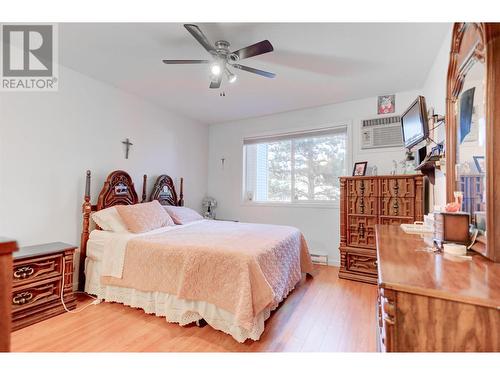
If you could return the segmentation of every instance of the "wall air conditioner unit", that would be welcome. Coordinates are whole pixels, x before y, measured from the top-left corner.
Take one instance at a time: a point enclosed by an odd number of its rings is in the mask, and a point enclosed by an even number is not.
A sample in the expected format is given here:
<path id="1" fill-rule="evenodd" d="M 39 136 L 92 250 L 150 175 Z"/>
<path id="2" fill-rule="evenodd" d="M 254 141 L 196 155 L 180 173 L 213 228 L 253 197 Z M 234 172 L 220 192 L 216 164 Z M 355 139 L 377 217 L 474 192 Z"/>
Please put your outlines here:
<path id="1" fill-rule="evenodd" d="M 379 118 L 363 120 L 361 125 L 361 149 L 368 149 L 390 147 L 403 147 L 403 142 L 400 116 L 392 116 L 390 117 Z"/>

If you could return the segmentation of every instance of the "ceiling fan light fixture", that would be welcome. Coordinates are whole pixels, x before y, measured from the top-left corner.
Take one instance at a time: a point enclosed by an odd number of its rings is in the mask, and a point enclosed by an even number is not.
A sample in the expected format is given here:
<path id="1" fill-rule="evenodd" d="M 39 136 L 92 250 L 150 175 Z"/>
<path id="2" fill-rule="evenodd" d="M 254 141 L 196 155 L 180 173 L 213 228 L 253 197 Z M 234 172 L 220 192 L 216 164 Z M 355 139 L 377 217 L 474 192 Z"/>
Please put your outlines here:
<path id="1" fill-rule="evenodd" d="M 214 63 L 213 65 L 212 63 L 210 70 L 211 68 L 211 73 L 215 76 L 219 76 L 221 73 L 221 68 L 220 64 L 216 63 Z"/>
<path id="2" fill-rule="evenodd" d="M 226 67 L 226 75 L 229 83 L 234 83 L 237 79 L 237 75 L 236 75 L 230 71 Z"/>
<path id="3" fill-rule="evenodd" d="M 209 89 L 219 89 L 223 80 L 225 74 L 229 83 L 234 83 L 238 78 L 235 74 L 229 71 L 228 67 L 241 70 L 268 78 L 274 78 L 276 74 L 258 69 L 242 65 L 238 63 L 241 60 L 260 55 L 274 51 L 272 44 L 266 39 L 232 52 L 230 50 L 230 42 L 223 40 L 219 40 L 212 44 L 198 26 L 193 24 L 184 24 L 185 28 L 198 43 L 212 56 L 212 60 L 197 60 L 163 59 L 163 63 L 168 64 L 209 64 L 210 80 Z"/>

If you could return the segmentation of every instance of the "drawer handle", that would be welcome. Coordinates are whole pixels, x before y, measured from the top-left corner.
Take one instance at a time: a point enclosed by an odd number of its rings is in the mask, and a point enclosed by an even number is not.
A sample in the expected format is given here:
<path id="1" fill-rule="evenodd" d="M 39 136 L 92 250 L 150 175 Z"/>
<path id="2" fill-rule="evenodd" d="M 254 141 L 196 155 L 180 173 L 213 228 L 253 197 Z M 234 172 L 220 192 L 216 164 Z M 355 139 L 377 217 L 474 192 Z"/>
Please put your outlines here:
<path id="1" fill-rule="evenodd" d="M 394 211 L 394 215 L 398 215 L 399 213 L 399 205 L 398 198 L 395 198 L 393 206 Z"/>
<path id="2" fill-rule="evenodd" d="M 15 279 L 23 279 L 27 278 L 32 275 L 33 275 L 34 271 L 35 271 L 33 267 L 29 266 L 18 267 L 14 272 L 13 275 Z"/>
<path id="3" fill-rule="evenodd" d="M 33 294 L 29 292 L 22 292 L 17 294 L 13 297 L 12 302 L 15 305 L 21 305 L 25 304 L 29 302 L 33 299 Z"/>
<path id="4" fill-rule="evenodd" d="M 399 191 L 399 184 L 398 180 L 395 180 L 395 184 L 394 189 L 396 197 L 397 196 Z"/>

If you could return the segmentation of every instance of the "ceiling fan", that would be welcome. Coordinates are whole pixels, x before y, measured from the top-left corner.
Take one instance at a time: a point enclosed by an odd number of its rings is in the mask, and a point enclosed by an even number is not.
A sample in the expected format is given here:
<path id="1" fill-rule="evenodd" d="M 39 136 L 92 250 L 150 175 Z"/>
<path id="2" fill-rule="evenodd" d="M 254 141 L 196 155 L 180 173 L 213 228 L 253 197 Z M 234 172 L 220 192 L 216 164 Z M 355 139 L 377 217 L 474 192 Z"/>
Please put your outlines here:
<path id="1" fill-rule="evenodd" d="M 243 65 L 238 63 L 240 60 L 270 52 L 274 50 L 272 45 L 267 39 L 233 52 L 229 51 L 230 43 L 224 40 L 216 41 L 214 47 L 196 24 L 183 24 L 187 30 L 205 49 L 212 56 L 212 60 L 173 60 L 167 59 L 161 60 L 166 64 L 210 64 L 211 79 L 210 88 L 215 89 L 220 87 L 224 73 L 227 77 L 228 81 L 232 83 L 236 81 L 237 77 L 229 68 L 234 68 L 242 70 L 269 78 L 274 78 L 276 74 Z"/>

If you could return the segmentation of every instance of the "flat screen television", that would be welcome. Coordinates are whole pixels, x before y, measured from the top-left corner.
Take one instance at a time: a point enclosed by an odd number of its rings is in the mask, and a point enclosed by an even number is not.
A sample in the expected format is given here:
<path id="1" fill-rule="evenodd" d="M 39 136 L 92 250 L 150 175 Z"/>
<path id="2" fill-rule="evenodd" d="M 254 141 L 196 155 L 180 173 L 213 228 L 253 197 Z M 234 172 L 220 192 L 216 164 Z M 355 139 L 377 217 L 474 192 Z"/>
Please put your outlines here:
<path id="1" fill-rule="evenodd" d="M 409 149 L 426 139 L 427 139 L 429 131 L 426 105 L 424 96 L 418 96 L 417 98 L 403 114 L 401 117 L 401 123 L 404 146 Z"/>

